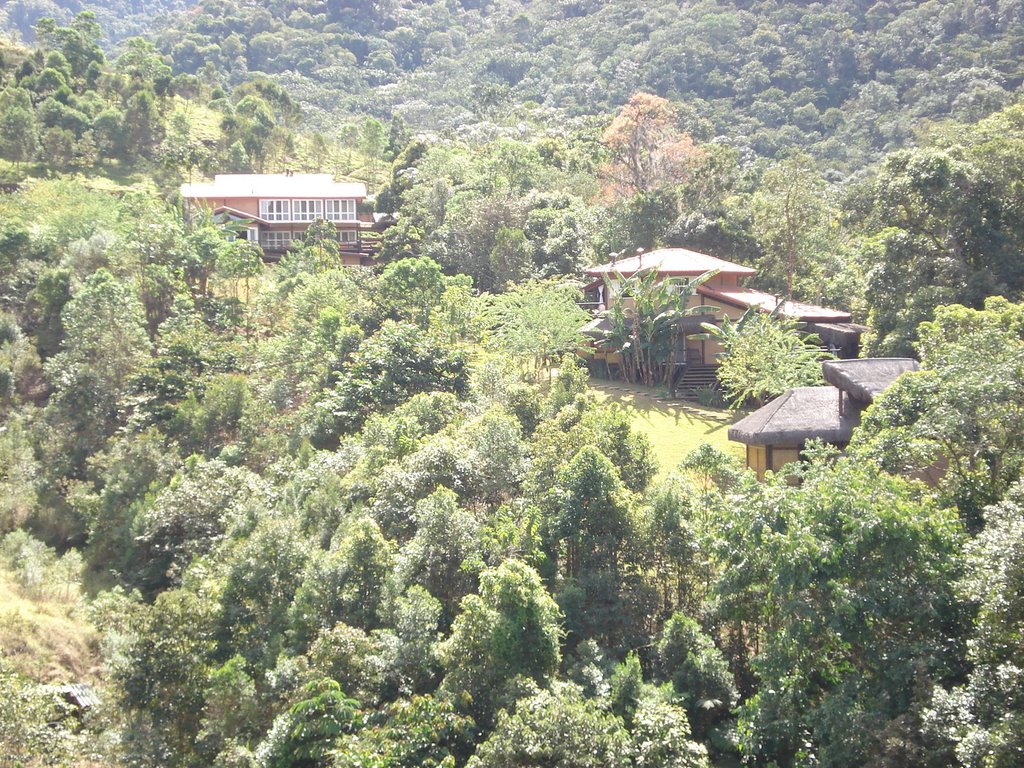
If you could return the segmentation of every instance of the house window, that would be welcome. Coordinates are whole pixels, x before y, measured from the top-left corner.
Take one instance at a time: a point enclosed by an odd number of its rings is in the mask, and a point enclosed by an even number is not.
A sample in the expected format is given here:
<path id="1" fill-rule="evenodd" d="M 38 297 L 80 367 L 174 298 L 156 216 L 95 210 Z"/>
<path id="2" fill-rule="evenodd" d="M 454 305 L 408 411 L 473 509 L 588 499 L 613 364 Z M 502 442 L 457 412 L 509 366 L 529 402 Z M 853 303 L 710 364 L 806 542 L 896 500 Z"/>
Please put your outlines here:
<path id="1" fill-rule="evenodd" d="M 318 219 L 323 218 L 323 200 L 295 200 L 292 205 L 294 221 L 312 221 Z"/>
<path id="2" fill-rule="evenodd" d="M 261 218 L 267 221 L 286 221 L 290 220 L 290 208 L 288 200 L 260 200 L 260 214 Z"/>
<path id="3" fill-rule="evenodd" d="M 271 231 L 263 234 L 262 241 L 262 247 L 270 249 L 284 249 L 290 246 L 292 239 L 292 233 L 289 231 Z"/>
<path id="4" fill-rule="evenodd" d="M 325 217 L 328 221 L 356 221 L 356 207 L 355 200 L 347 199 L 330 199 L 325 201 L 325 208 L 326 212 Z"/>
<path id="5" fill-rule="evenodd" d="M 357 234 L 356 230 L 338 230 L 338 239 L 340 243 L 353 243 L 357 242 Z"/>

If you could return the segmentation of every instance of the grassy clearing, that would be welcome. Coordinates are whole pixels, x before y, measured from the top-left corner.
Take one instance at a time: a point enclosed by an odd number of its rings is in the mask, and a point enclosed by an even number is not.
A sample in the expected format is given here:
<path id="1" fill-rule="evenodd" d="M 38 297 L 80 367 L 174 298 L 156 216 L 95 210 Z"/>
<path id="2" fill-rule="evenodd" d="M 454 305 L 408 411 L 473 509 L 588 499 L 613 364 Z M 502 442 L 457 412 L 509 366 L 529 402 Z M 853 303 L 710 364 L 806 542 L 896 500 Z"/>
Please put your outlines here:
<path id="1" fill-rule="evenodd" d="M 197 101 L 188 100 L 176 95 L 173 99 L 173 104 L 169 114 L 177 112 L 183 113 L 189 121 L 193 138 L 206 142 L 216 142 L 222 138 L 221 125 L 223 114 Z"/>
<path id="2" fill-rule="evenodd" d="M 661 395 L 659 391 L 622 383 L 591 379 L 591 387 L 599 401 L 618 404 L 627 411 L 635 429 L 648 437 L 659 465 L 659 476 L 663 476 L 672 470 L 685 455 L 705 442 L 742 460 L 745 455 L 743 445 L 728 440 L 727 427 L 744 415 L 724 410 L 706 408 L 676 401 L 666 402 L 656 399 Z"/>
<path id="3" fill-rule="evenodd" d="M 85 170 L 69 171 L 58 176 L 65 178 L 71 178 L 90 190 L 113 193 L 122 193 L 132 191 L 156 191 L 157 187 L 147 170 L 127 168 L 118 162 L 110 161 Z M 42 165 L 25 163 L 17 166 L 8 161 L 0 159 L 0 182 L 8 182 L 26 184 L 35 179 L 52 178 Z"/>
<path id="4" fill-rule="evenodd" d="M 156 192 L 157 188 L 151 176 L 144 170 L 126 168 L 118 162 L 111 162 L 91 169 L 85 173 L 79 173 L 74 177 L 86 187 L 95 191 L 115 193 L 121 193 L 134 191 L 143 192 Z"/>
<path id="5" fill-rule="evenodd" d="M 67 601 L 51 598 L 33 599 L 23 594 L 9 572 L 0 568 L 0 650 L 17 671 L 40 683 L 96 682 L 100 674 L 99 637 L 95 628 L 77 614 L 78 601 L 73 598 Z"/>

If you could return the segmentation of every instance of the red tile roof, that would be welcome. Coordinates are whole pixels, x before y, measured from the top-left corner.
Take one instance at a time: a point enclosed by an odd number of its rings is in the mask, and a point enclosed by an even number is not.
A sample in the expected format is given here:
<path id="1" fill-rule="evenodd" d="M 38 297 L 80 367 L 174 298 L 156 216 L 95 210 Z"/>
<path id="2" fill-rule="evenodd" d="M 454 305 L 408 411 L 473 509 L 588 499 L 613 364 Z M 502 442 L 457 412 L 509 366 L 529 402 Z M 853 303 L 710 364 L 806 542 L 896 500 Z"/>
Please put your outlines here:
<path id="1" fill-rule="evenodd" d="M 585 273 L 589 275 L 598 276 L 618 272 L 627 277 L 641 270 L 652 268 L 656 268 L 659 274 L 697 276 L 716 269 L 721 273 L 742 276 L 750 276 L 756 274 L 756 270 L 702 253 L 680 248 L 665 248 L 632 256 L 590 268 Z"/>

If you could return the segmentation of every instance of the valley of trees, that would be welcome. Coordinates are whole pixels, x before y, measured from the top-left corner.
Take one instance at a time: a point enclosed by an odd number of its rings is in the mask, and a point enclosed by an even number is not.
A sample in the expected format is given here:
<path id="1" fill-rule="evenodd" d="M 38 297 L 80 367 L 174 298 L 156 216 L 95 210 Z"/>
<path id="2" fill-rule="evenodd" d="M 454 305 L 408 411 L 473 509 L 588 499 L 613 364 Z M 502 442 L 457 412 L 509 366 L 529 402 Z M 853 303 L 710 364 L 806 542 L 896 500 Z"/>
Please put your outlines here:
<path id="1" fill-rule="evenodd" d="M 1024 756 L 1024 104 L 1019 101 L 1023 5 L 1013 2 L 788 4 L 580 2 L 244 3 L 159 4 L 167 19 L 129 3 L 15 2 L 2 11 L 30 42 L 5 41 L 0 56 L 0 503 L 0 765 L 638 768 L 936 766 L 1010 768 Z M 732 458 L 706 445 L 663 468 L 621 407 L 598 404 L 579 356 L 582 269 L 614 254 L 669 245 L 694 248 L 758 268 L 753 285 L 778 295 L 847 309 L 868 326 L 867 354 L 915 356 L 923 364 L 874 403 L 845 455 L 819 445 L 793 473 L 759 483 Z M 279 172 L 291 168 L 365 181 L 398 223 L 382 235 L 377 268 L 344 268 L 334 243 L 312 235 L 273 265 L 208 217 L 183 215 L 177 185 L 218 172 Z M 735 400 L 755 402 L 816 378 L 818 355 L 792 326 L 767 318 L 722 329 L 735 353 Z M 650 347 L 678 318 L 677 298 L 635 279 Z M 81 723 L 51 685 L 90 681 L 102 701 Z M 637 379 L 658 386 L 654 367 L 637 357 Z"/>

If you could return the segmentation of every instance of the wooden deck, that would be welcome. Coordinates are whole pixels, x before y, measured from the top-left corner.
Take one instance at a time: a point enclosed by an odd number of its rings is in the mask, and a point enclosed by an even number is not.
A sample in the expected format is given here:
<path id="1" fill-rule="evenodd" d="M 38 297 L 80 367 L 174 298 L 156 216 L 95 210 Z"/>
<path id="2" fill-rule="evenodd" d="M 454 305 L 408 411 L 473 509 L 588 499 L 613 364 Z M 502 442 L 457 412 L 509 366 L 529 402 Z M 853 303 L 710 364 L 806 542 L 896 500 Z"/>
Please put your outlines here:
<path id="1" fill-rule="evenodd" d="M 370 263 L 374 262 L 380 247 L 376 241 L 364 241 L 357 243 L 339 243 L 339 252 L 342 257 L 351 259 L 358 258 L 361 263 Z M 264 254 L 264 261 L 271 263 L 277 263 L 290 247 L 261 246 Z"/>

